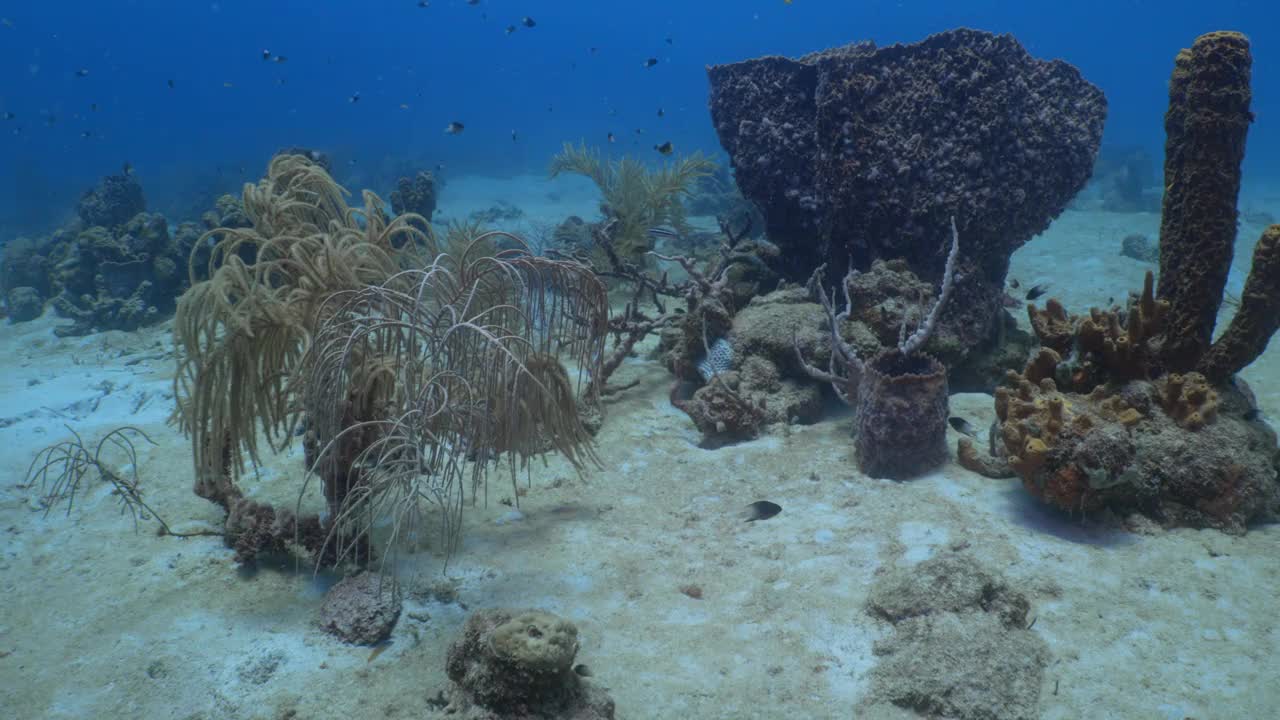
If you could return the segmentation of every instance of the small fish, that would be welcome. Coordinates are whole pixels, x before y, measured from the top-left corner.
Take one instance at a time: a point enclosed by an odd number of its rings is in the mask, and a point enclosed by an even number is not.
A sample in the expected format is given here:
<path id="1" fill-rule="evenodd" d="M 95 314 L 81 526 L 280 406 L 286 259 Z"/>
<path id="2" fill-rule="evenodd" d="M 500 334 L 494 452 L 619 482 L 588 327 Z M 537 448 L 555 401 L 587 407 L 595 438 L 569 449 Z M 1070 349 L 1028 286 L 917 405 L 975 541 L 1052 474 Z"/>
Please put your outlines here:
<path id="1" fill-rule="evenodd" d="M 87 68 L 81 68 L 75 71 L 75 75 L 78 77 L 86 77 L 91 73 Z"/>
<path id="2" fill-rule="evenodd" d="M 673 45 L 673 38 L 670 36 L 668 36 L 664 38 L 664 40 L 667 45 Z"/>
<path id="3" fill-rule="evenodd" d="M 282 55 L 276 55 L 273 60 L 275 63 L 280 64 L 287 62 L 288 58 Z"/>
<path id="4" fill-rule="evenodd" d="M 480 4 L 480 0 L 467 0 L 467 4 L 470 5 L 474 6 Z"/>
<path id="5" fill-rule="evenodd" d="M 446 166 L 444 163 L 437 163 L 435 167 L 436 171 L 439 172 L 445 170 Z"/>
<path id="6" fill-rule="evenodd" d="M 360 99 L 360 93 L 355 91 L 349 98 L 349 102 L 353 104 L 358 103 Z"/>
<path id="7" fill-rule="evenodd" d="M 578 675 L 584 677 L 591 677 L 593 674 L 587 665 L 583 664 L 577 664 L 573 667 L 573 671 Z"/>
<path id="8" fill-rule="evenodd" d="M 647 232 L 650 236 L 657 238 L 664 238 L 679 239 L 679 234 L 675 229 L 665 226 L 656 226 L 648 229 Z"/>
<path id="9" fill-rule="evenodd" d="M 1019 289 L 1020 285 L 1019 281 L 1015 278 L 1011 278 L 1009 281 L 1009 287 L 1012 289 Z"/>
<path id="10" fill-rule="evenodd" d="M 673 147 L 671 141 L 667 141 L 653 147 L 662 155 L 667 156 L 671 155 L 673 151 Z"/>
<path id="11" fill-rule="evenodd" d="M 1031 301 L 1037 299 L 1046 293 L 1049 285 L 1047 283 L 1034 286 L 1026 292 L 1026 300 Z"/>
<path id="12" fill-rule="evenodd" d="M 399 106 L 400 109 L 405 110 L 409 110 L 410 106 L 409 105 L 405 103 L 401 103 Z"/>
<path id="13" fill-rule="evenodd" d="M 517 131 L 513 129 L 511 132 L 511 136 L 512 142 L 517 142 L 518 138 Z"/>
<path id="14" fill-rule="evenodd" d="M 768 519 L 775 516 L 780 513 L 782 508 L 777 504 L 767 501 L 758 501 L 746 507 L 743 518 L 745 522 L 750 522 Z"/>
<path id="15" fill-rule="evenodd" d="M 91 138 L 92 136 L 92 132 L 88 130 L 84 130 L 86 131 L 82 131 L 81 136 L 83 138 Z"/>
<path id="16" fill-rule="evenodd" d="M 427 8 L 431 6 L 429 0 L 419 0 L 416 7 L 423 8 Z"/>
<path id="17" fill-rule="evenodd" d="M 15 113 L 11 112 L 4 112 L 3 119 L 7 121 L 16 119 Z"/>
<path id="18" fill-rule="evenodd" d="M 659 60 L 657 58 L 651 57 L 644 61 L 643 66 L 645 69 L 650 68 L 658 64 Z"/>
<path id="19" fill-rule="evenodd" d="M 173 79 L 169 79 L 166 81 L 169 89 L 174 89 L 175 87 L 175 82 Z"/>
<path id="20" fill-rule="evenodd" d="M 97 104 L 95 103 L 91 103 L 90 107 L 91 111 L 96 112 L 97 112 L 99 108 Z"/>
<path id="21" fill-rule="evenodd" d="M 961 417 L 953 416 L 948 419 L 948 422 L 952 428 L 959 432 L 972 438 L 977 439 L 977 432 L 973 426 L 965 419 Z"/>
<path id="22" fill-rule="evenodd" d="M 665 115 L 663 108 L 659 107 L 657 111 L 657 116 L 661 118 Z"/>
<path id="23" fill-rule="evenodd" d="M 384 641 L 378 644 L 373 650 L 366 661 L 366 664 L 370 663 L 392 645 L 391 641 Z"/>
<path id="24" fill-rule="evenodd" d="M 130 162 L 126 161 L 122 164 L 122 174 L 127 176 L 133 174 L 133 168 Z"/>
<path id="25" fill-rule="evenodd" d="M 456 135 L 461 134 L 465 128 L 463 124 L 454 120 L 448 124 L 444 130 L 444 134 Z"/>
<path id="26" fill-rule="evenodd" d="M 607 139 L 610 144 L 616 142 L 616 136 L 610 131 L 607 135 Z M 6 119 L 11 119 L 10 117 Z"/>
<path id="27" fill-rule="evenodd" d="M 271 59 L 272 55 L 271 51 L 267 49 L 263 49 L 261 52 L 261 57 L 263 61 L 268 61 Z"/>
<path id="28" fill-rule="evenodd" d="M 644 132 L 643 128 L 636 128 L 635 130 L 635 134 L 638 135 L 642 135 Z"/>
<path id="29" fill-rule="evenodd" d="M 517 29 L 515 25 L 508 25 L 505 29 L 505 34 L 510 35 L 514 33 Z"/>
<path id="30" fill-rule="evenodd" d="M 0 24 L 6 27 L 13 28 L 14 24 L 10 19 L 6 18 L 0 18 Z"/>
<path id="31" fill-rule="evenodd" d="M 532 28 L 537 25 L 536 21 L 532 18 L 528 16 L 524 16 L 521 20 L 521 24 L 528 28 Z"/>
<path id="32" fill-rule="evenodd" d="M 595 55 L 598 53 L 599 49 L 598 47 L 591 47 L 590 46 L 589 51 L 591 55 Z"/>

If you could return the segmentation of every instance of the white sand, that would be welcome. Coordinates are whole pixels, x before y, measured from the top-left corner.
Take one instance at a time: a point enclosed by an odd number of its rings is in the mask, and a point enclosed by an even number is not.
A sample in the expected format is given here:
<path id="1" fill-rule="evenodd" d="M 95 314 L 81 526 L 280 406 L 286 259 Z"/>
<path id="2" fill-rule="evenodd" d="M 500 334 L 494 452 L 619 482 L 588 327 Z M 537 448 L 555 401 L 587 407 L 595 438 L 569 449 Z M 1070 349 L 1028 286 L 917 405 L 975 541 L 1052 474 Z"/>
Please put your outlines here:
<path id="1" fill-rule="evenodd" d="M 1043 718 L 1263 718 L 1280 706 L 1275 598 L 1280 596 L 1280 526 L 1259 527 L 1243 538 L 1187 529 L 1149 536 L 1114 534 L 1063 519 L 1037 506 L 1013 483 L 980 478 L 954 465 L 907 484 L 861 477 L 852 461 L 847 416 L 715 451 L 697 449 L 692 424 L 666 402 L 670 378 L 655 362 L 626 363 L 614 380 L 641 383 L 611 402 L 598 447 L 605 468 L 577 478 L 558 458 L 534 468 L 519 520 L 509 522 L 511 488 L 494 482 L 488 507 L 468 508 L 462 547 L 448 570 L 466 607 L 537 606 L 561 613 L 580 625 L 583 661 L 617 700 L 620 718 L 846 718 L 865 690 L 873 642 L 888 630 L 862 610 L 869 583 L 885 565 L 923 560 L 942 547 L 961 542 L 1025 593 L 1054 657 L 1045 677 L 1041 707 Z M 218 538 L 156 538 L 152 522 L 135 532 L 103 487 L 92 487 L 69 514 L 42 515 L 33 489 L 18 487 L 36 449 L 66 436 L 65 422 L 90 439 L 119 424 L 137 424 L 157 442 L 138 458 L 148 500 L 180 529 L 218 525 L 219 510 L 191 493 L 190 449 L 165 419 L 172 404 L 168 328 L 56 340 L 49 319 L 0 327 L 0 419 L 0 524 L 5 536 L 0 564 L 0 716 L 21 718 L 237 718 L 424 717 L 427 699 L 446 686 L 444 652 L 468 612 L 458 605 L 411 593 L 389 649 L 369 663 L 370 649 L 344 646 L 311 626 L 323 580 L 266 567 L 252 576 L 239 572 Z M 1012 274 L 1026 286 L 1046 280 L 1072 310 L 1140 286 L 1145 265 L 1117 256 L 1121 236 L 1136 230 L 1154 235 L 1156 217 L 1071 212 L 1015 256 Z M 505 196 L 535 220 L 593 213 L 594 197 L 574 179 L 558 184 L 561 200 L 549 199 L 541 182 L 456 180 L 446 190 L 441 209 L 459 216 Z M 291 503 L 299 483 L 301 460 L 295 447 L 245 484 L 254 495 Z M 1274 349 L 1246 373 L 1268 414 L 1280 418 L 1280 350 Z M 953 397 L 952 409 L 983 427 L 993 414 L 986 394 Z M 416 586 L 440 580 L 440 558 L 426 553 L 402 561 Z M 765 522 L 742 524 L 739 510 L 758 498 L 779 502 L 783 514 Z M 678 591 L 686 583 L 703 589 L 700 601 Z M 1242 245 L 1251 244 L 1257 228 L 1242 233 Z"/>

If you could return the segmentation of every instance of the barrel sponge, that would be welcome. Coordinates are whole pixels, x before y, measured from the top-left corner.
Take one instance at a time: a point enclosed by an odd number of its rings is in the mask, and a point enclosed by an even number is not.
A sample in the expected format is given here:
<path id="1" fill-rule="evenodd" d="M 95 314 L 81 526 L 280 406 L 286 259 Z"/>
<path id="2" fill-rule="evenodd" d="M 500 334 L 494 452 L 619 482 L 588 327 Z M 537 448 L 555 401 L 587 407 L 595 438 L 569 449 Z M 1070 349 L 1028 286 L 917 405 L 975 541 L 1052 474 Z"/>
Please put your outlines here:
<path id="1" fill-rule="evenodd" d="M 1236 229 L 1238 196 L 1248 127 L 1253 118 L 1250 108 L 1251 55 L 1247 37 L 1237 32 L 1213 32 L 1198 37 L 1191 47 L 1178 53 L 1169 85 L 1169 105 L 1165 118 L 1166 139 L 1164 177 L 1165 188 L 1160 235 L 1160 264 L 1158 296 L 1170 302 L 1169 326 L 1162 352 L 1164 363 L 1170 371 L 1192 371 L 1208 350 L 1232 258 Z"/>

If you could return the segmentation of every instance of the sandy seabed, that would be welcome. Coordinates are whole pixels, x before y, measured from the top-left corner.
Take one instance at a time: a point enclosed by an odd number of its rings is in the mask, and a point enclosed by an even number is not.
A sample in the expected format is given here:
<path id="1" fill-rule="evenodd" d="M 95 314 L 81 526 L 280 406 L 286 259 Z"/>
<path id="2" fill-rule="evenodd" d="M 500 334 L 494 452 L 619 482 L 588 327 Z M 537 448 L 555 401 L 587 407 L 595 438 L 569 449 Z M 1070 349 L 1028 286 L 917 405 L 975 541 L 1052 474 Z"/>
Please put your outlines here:
<path id="1" fill-rule="evenodd" d="M 1037 506 L 1014 481 L 987 480 L 950 463 L 931 475 L 905 483 L 869 479 L 855 470 L 848 415 L 830 415 L 817 425 L 775 429 L 757 441 L 715 450 L 700 450 L 692 423 L 667 403 L 670 376 L 644 354 L 622 366 L 613 381 L 639 384 L 611 399 L 597 446 L 602 466 L 579 477 L 558 457 L 534 465 L 516 514 L 510 485 L 493 481 L 487 504 L 467 508 L 461 547 L 442 573 L 442 558 L 428 550 L 397 559 L 407 589 L 404 612 L 385 652 L 344 645 L 314 627 L 315 613 L 329 579 L 290 567 L 242 570 L 218 538 L 158 537 L 153 522 L 130 523 L 104 485 L 92 484 L 69 512 L 44 513 L 35 488 L 20 487 L 35 451 L 68 436 L 67 426 L 92 439 L 123 423 L 142 428 L 156 444 L 141 446 L 137 464 L 147 499 L 178 531 L 221 526 L 220 510 L 192 494 L 189 446 L 166 419 L 173 404 L 169 324 L 139 332 L 58 339 L 52 314 L 30 324 L 0 326 L 0 525 L 5 539 L 0 547 L 0 718 L 408 718 L 433 716 L 428 700 L 447 687 L 443 655 L 471 609 L 537 606 L 576 622 L 582 644 L 578 657 L 616 700 L 620 719 L 850 718 L 867 689 L 873 644 L 892 630 L 864 610 L 869 585 L 886 568 L 917 563 L 955 545 L 979 560 L 1030 599 L 1034 628 L 1052 651 L 1039 702 L 1041 718 L 1264 718 L 1280 707 L 1280 633 L 1274 620 L 1280 589 L 1280 525 L 1255 527 L 1243 538 L 1190 529 L 1135 536 L 1070 519 Z M 1025 287 L 1044 282 L 1074 312 L 1137 288 L 1148 265 L 1117 255 L 1121 237 L 1133 231 L 1156 236 L 1158 216 L 1069 211 L 1015 256 L 1011 273 Z M 551 195 L 519 183 L 474 180 L 450 186 L 460 217 L 500 195 L 525 208 L 528 223 L 553 222 L 572 212 L 593 218 L 593 198 L 575 185 Z M 254 498 L 292 504 L 302 481 L 301 449 L 294 445 L 244 481 Z M 1267 416 L 1280 419 L 1280 347 L 1244 372 Z M 990 395 L 953 395 L 951 411 L 984 428 L 994 417 Z M 765 522 L 741 523 L 741 508 L 760 498 L 781 504 L 783 513 Z M 1260 227 L 1243 227 L 1233 283 L 1238 288 Z"/>

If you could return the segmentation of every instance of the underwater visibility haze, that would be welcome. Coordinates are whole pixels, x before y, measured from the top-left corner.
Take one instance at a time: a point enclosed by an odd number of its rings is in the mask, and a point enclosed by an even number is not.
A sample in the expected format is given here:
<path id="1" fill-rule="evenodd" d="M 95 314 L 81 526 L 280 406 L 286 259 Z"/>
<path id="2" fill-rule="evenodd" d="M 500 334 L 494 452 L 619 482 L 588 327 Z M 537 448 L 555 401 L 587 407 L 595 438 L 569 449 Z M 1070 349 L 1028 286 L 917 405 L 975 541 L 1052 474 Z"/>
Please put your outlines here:
<path id="1" fill-rule="evenodd" d="M 1268 718 L 1280 703 L 1280 637 L 1273 621 L 1280 590 L 1280 349 L 1280 11 L 1262 2 L 975 2 L 401 0 L 365 3 L 131 1 L 0 6 L 0 499 L 0 716 L 7 718 L 575 718 L 956 718 Z"/>

